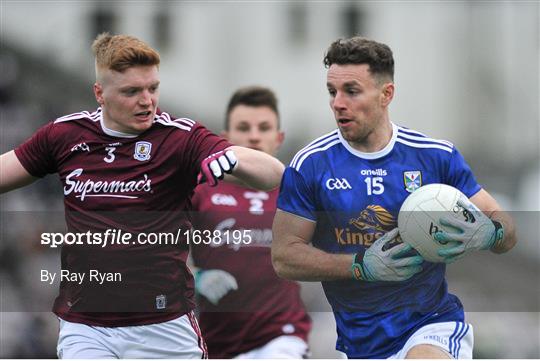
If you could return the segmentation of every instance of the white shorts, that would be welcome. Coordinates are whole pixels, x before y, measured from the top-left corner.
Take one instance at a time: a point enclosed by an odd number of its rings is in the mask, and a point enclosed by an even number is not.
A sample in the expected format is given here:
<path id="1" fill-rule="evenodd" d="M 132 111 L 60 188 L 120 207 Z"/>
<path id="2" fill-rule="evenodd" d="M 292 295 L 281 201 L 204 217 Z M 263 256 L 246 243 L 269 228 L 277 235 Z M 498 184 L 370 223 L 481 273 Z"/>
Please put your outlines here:
<path id="1" fill-rule="evenodd" d="M 298 359 L 307 358 L 308 354 L 308 346 L 306 342 L 300 338 L 295 336 L 288 336 L 280 336 L 274 339 L 262 346 L 242 354 L 237 355 L 234 359 Z"/>
<path id="2" fill-rule="evenodd" d="M 474 339 L 472 325 L 461 322 L 442 322 L 427 325 L 417 330 L 407 341 L 402 349 L 388 359 L 404 359 L 411 348 L 417 345 L 426 344 L 437 346 L 447 352 L 449 356 L 455 359 L 472 359 L 472 354 Z"/>
<path id="3" fill-rule="evenodd" d="M 68 359 L 79 359 L 144 358 L 148 359 L 167 358 L 183 359 L 188 358 L 207 358 L 207 350 L 194 314 L 191 312 L 178 318 L 165 322 L 147 325 L 118 327 L 100 327 L 70 322 L 60 319 L 60 329 L 57 350 L 58 357 Z"/>

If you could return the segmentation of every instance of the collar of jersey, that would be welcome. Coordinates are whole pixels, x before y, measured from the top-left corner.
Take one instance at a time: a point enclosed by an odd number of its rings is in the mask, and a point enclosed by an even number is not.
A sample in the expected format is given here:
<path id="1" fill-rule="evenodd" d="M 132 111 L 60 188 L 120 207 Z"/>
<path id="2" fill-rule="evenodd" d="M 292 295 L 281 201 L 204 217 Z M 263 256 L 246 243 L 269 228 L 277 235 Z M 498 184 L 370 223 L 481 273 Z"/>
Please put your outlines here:
<path id="1" fill-rule="evenodd" d="M 398 131 L 396 126 L 392 121 L 392 136 L 388 144 L 382 149 L 376 152 L 362 152 L 352 147 L 342 136 L 341 132 L 338 129 L 338 135 L 341 142 L 346 149 L 351 153 L 356 156 L 360 158 L 367 159 L 377 159 L 385 156 L 391 152 L 394 146 L 397 136 Z"/>
<path id="2" fill-rule="evenodd" d="M 103 111 L 101 110 L 99 118 L 100 124 L 103 131 L 106 134 L 113 137 L 126 138 L 135 138 L 139 136 L 140 135 L 136 135 L 117 131 L 111 129 L 106 127 L 104 123 L 103 116 Z"/>

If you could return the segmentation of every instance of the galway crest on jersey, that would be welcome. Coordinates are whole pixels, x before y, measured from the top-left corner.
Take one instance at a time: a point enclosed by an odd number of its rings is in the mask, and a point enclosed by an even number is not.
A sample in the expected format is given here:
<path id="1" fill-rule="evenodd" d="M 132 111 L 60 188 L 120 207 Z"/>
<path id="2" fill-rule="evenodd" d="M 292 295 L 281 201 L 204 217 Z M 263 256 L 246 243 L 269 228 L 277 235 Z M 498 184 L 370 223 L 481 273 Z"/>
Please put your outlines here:
<path id="1" fill-rule="evenodd" d="M 150 142 L 144 141 L 138 141 L 135 146 L 134 157 L 134 159 L 141 161 L 145 161 L 150 159 L 151 153 L 152 144 Z"/>

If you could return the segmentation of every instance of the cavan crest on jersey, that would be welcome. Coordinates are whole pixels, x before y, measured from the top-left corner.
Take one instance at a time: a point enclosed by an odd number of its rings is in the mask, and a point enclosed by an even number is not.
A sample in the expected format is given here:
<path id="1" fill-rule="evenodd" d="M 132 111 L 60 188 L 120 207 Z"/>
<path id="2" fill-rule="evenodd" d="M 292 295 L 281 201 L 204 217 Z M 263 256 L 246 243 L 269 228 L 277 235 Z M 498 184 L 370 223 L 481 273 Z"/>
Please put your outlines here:
<path id="1" fill-rule="evenodd" d="M 337 129 L 315 140 L 298 152 L 285 171 L 278 201 L 278 209 L 317 222 L 312 242 L 314 246 L 330 253 L 351 253 L 363 252 L 384 234 L 397 226 L 397 215 L 404 200 L 411 192 L 423 185 L 433 183 L 444 183 L 456 187 L 469 197 L 481 190 L 469 167 L 455 147 L 450 142 L 430 138 L 421 133 L 392 124 L 393 132 L 390 142 L 380 151 L 373 153 L 363 153 L 351 147 Z M 462 320 L 463 312 L 459 300 L 447 292 L 444 264 L 424 263 L 422 271 L 405 282 L 364 282 L 351 279 L 322 283 L 326 295 L 334 311 L 338 330 L 337 348 L 351 357 L 368 358 L 385 358 L 396 352 L 409 335 L 424 324 L 444 320 Z"/>
<path id="2" fill-rule="evenodd" d="M 422 175 L 421 171 L 405 171 L 403 174 L 405 188 L 407 192 L 411 193 L 422 186 Z"/>

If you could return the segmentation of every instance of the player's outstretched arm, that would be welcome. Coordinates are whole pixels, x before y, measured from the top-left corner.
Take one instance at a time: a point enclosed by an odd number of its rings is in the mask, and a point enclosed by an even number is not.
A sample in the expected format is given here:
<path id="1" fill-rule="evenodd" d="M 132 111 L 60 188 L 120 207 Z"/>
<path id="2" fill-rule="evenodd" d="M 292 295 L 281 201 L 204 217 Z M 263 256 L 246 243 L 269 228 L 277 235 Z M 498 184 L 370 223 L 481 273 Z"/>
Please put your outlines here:
<path id="1" fill-rule="evenodd" d="M 279 160 L 272 156 L 263 152 L 239 146 L 232 146 L 227 149 L 232 150 L 238 160 L 238 166 L 234 168 L 232 175 L 240 180 L 250 187 L 261 190 L 272 190 L 279 186 L 285 167 Z"/>
<path id="2" fill-rule="evenodd" d="M 201 164 L 201 170 L 196 181 L 200 184 L 206 182 L 211 186 L 217 185 L 218 181 L 224 179 L 257 189 L 266 191 L 274 189 L 279 186 L 284 169 L 284 165 L 277 159 L 263 152 L 239 146 L 232 146 L 222 151 L 216 152 L 203 160 Z"/>
<path id="3" fill-rule="evenodd" d="M 29 184 L 38 179 L 30 175 L 22 165 L 13 150 L 0 155 L 0 193 L 4 193 Z"/>
<path id="4" fill-rule="evenodd" d="M 351 279 L 351 266 L 353 259 L 353 254 L 333 254 L 327 253 L 314 247 L 309 244 L 315 229 L 316 223 L 301 217 L 282 211 L 278 209 L 275 216 L 273 226 L 273 238 L 271 250 L 273 266 L 278 276 L 288 279 L 300 281 L 324 281 L 344 279 Z"/>

